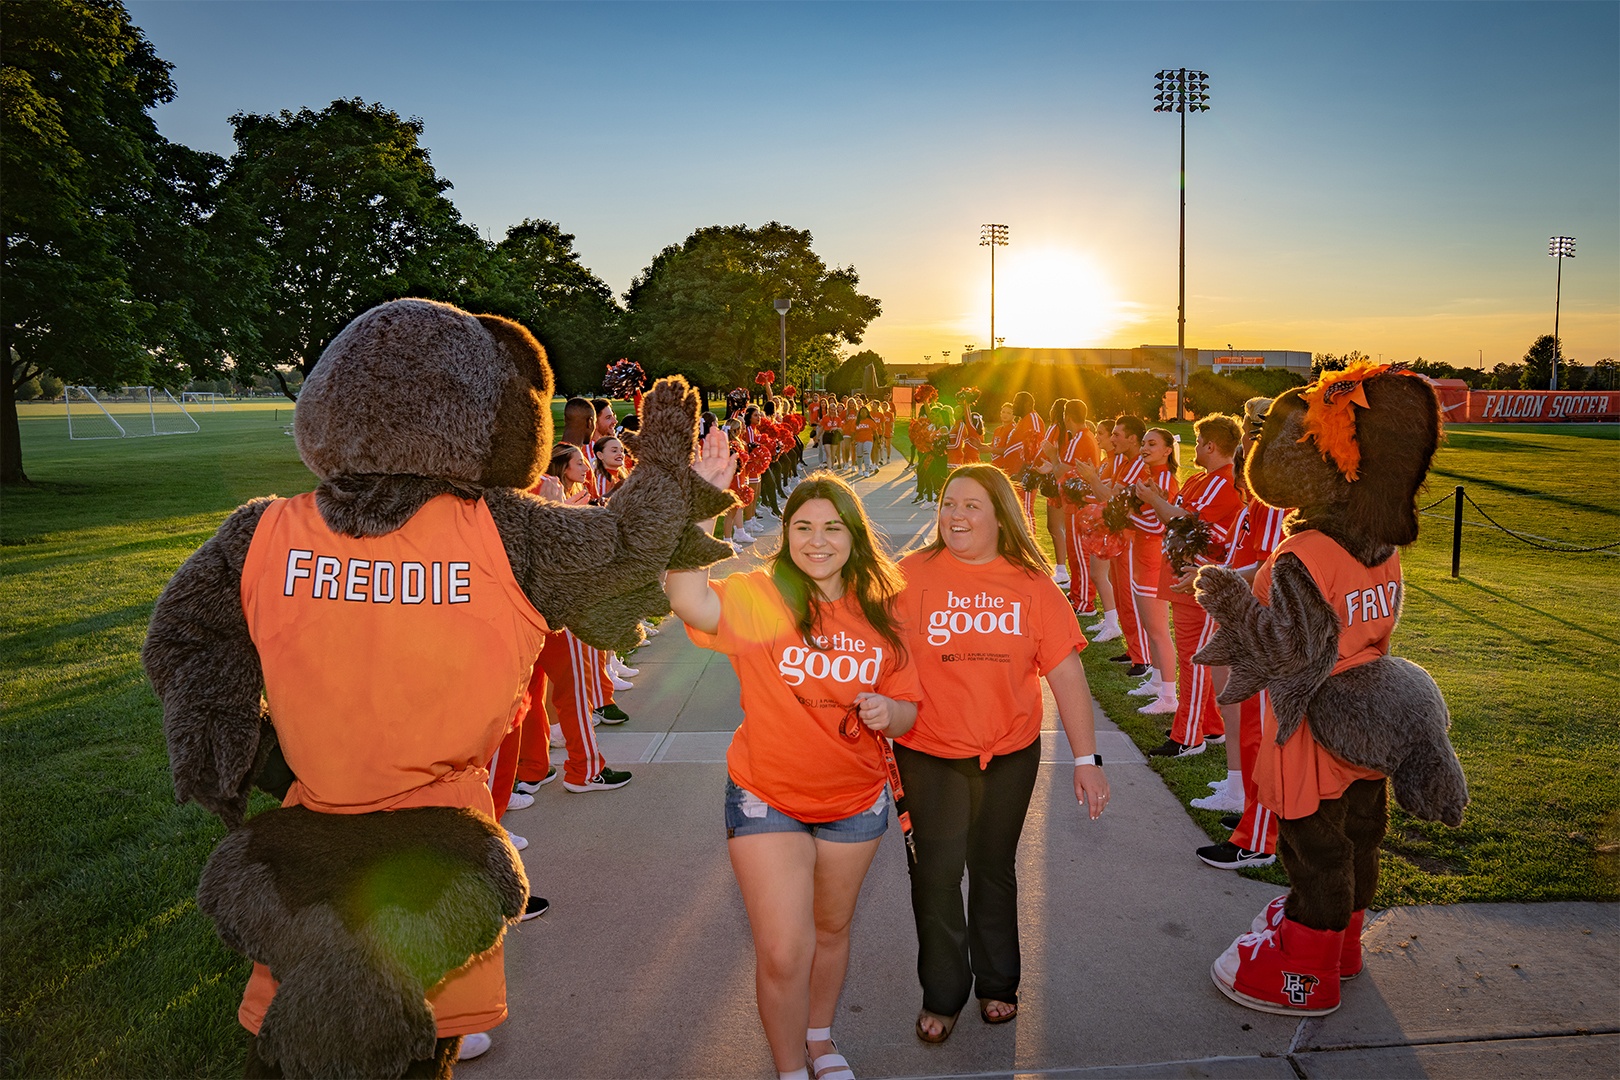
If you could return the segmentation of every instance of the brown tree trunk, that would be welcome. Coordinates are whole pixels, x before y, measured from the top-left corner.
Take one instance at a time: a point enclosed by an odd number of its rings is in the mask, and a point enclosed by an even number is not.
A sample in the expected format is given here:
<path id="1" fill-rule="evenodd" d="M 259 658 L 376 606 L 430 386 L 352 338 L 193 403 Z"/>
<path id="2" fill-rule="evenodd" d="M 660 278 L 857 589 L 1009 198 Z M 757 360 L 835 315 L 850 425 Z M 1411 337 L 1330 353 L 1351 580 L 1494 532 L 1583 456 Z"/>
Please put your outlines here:
<path id="1" fill-rule="evenodd" d="M 4 375 L 0 379 L 0 485 L 8 486 L 29 484 L 29 480 L 23 470 L 20 436 L 20 427 L 15 394 L 17 376 L 25 367 L 8 360 L 4 367 Z M 9 348 L 5 348 L 3 355 L 9 356 Z"/>

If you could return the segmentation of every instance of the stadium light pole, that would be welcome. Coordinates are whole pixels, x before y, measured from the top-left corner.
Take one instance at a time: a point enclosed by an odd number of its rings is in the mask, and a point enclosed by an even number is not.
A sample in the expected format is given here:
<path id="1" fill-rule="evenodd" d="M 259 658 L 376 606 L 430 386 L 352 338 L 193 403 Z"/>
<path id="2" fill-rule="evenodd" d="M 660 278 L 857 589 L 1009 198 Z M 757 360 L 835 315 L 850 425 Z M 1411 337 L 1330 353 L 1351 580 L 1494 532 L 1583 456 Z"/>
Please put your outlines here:
<path id="1" fill-rule="evenodd" d="M 1185 352 L 1185 233 L 1186 115 L 1190 112 L 1209 111 L 1208 77 L 1205 72 L 1183 68 L 1161 70 L 1156 73 L 1154 112 L 1159 113 L 1176 113 L 1180 115 L 1181 154 L 1179 179 L 1180 213 L 1178 276 L 1178 325 L 1176 419 L 1181 420 L 1184 414 L 1184 390 L 1187 379 Z"/>
<path id="2" fill-rule="evenodd" d="M 781 376 L 784 388 L 787 384 L 787 349 L 786 322 L 787 314 L 792 305 L 792 299 L 777 299 L 773 302 L 780 319 L 780 340 Z"/>
<path id="3" fill-rule="evenodd" d="M 990 332 L 992 360 L 994 356 L 997 340 L 995 333 L 995 251 L 998 246 L 1007 246 L 1008 226 L 1004 224 L 982 224 L 980 246 L 990 247 Z"/>
<path id="4" fill-rule="evenodd" d="M 1552 371 L 1549 389 L 1556 391 L 1558 387 L 1558 361 L 1561 356 L 1561 341 L 1559 337 L 1559 322 L 1561 299 L 1561 263 L 1566 258 L 1574 258 L 1575 238 L 1564 236 L 1550 237 L 1548 255 L 1555 258 L 1558 267 L 1555 288 L 1555 316 L 1554 355 L 1552 361 Z"/>

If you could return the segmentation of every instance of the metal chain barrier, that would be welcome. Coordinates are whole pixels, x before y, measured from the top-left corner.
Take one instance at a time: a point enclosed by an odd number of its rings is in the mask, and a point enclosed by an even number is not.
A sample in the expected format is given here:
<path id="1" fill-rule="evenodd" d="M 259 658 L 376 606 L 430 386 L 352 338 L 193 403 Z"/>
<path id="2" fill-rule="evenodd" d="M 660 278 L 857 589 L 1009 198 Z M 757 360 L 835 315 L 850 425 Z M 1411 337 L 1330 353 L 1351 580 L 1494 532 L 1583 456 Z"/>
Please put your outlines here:
<path id="1" fill-rule="evenodd" d="M 1499 523 L 1464 491 L 1463 498 L 1493 526 L 1517 540 L 1529 546 L 1543 550 L 1566 553 L 1588 553 L 1612 550 L 1620 546 L 1620 541 L 1600 546 L 1582 547 L 1556 546 L 1557 541 L 1552 544 L 1544 543 L 1521 534 Z"/>

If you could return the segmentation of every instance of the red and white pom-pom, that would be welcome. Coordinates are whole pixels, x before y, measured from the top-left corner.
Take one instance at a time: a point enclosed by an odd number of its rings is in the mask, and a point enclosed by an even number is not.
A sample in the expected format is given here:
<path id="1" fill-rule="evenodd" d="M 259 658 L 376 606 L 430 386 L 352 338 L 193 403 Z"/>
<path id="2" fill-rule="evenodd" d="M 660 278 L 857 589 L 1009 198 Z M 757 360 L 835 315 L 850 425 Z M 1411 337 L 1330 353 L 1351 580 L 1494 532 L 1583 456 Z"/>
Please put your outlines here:
<path id="1" fill-rule="evenodd" d="M 783 396 L 791 399 L 796 397 L 798 392 L 796 388 L 790 384 L 785 386 L 781 392 Z"/>

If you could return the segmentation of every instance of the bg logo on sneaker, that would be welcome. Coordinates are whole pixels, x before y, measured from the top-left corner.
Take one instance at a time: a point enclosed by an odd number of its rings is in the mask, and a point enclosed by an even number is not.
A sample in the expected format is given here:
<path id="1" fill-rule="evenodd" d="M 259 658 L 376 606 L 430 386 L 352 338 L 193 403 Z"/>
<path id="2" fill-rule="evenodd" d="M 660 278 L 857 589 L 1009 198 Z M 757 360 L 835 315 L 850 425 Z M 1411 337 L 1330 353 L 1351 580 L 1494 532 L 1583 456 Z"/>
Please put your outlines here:
<path id="1" fill-rule="evenodd" d="M 1320 983 L 1320 979 L 1312 975 L 1304 975 L 1287 972 L 1283 972 L 1283 991 L 1288 996 L 1290 1003 L 1297 1005 L 1308 1005 L 1308 999 Z"/>

